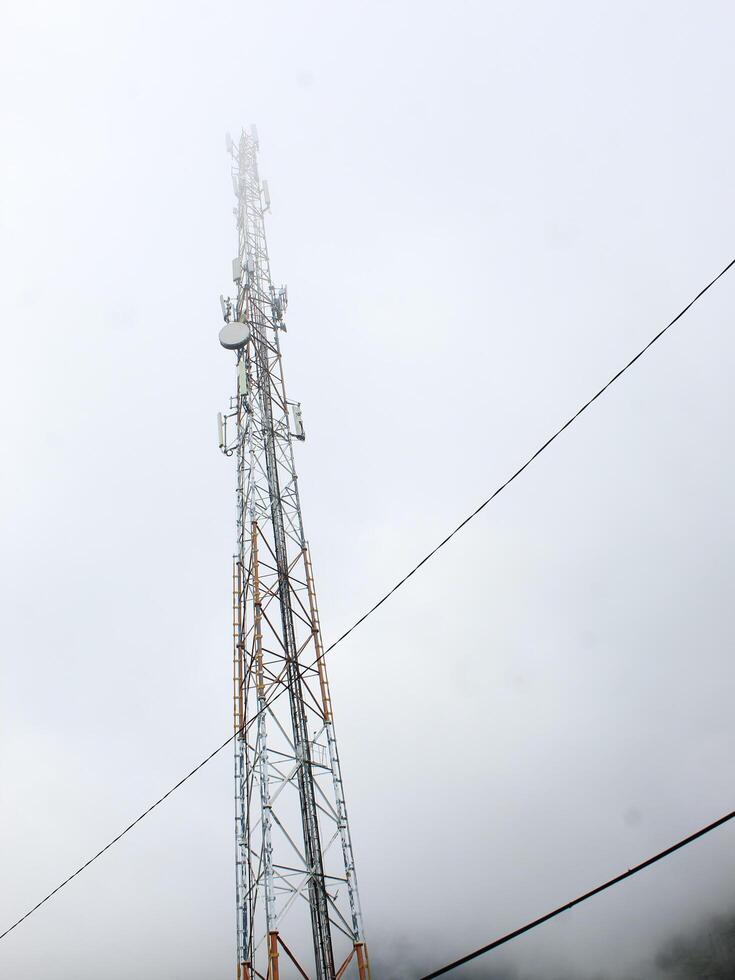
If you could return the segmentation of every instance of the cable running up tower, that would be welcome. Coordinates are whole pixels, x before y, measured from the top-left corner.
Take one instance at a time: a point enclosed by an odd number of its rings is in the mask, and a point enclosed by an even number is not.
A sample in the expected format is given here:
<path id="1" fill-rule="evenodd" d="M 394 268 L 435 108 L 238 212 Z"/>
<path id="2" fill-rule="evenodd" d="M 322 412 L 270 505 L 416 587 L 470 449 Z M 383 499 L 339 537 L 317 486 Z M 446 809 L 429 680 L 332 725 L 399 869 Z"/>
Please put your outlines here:
<path id="1" fill-rule="evenodd" d="M 236 202 L 238 253 L 233 263 L 234 298 L 221 298 L 224 320 L 219 342 L 236 353 L 237 392 L 219 423 L 220 449 L 237 460 L 237 541 L 233 567 L 233 672 L 235 741 L 237 980 L 275 980 L 288 976 L 335 980 L 352 975 L 367 980 L 370 975 L 327 678 L 309 548 L 303 532 L 292 440 L 304 440 L 300 405 L 286 398 L 280 344 L 287 299 L 285 287 L 273 288 L 263 218 L 271 206 L 267 184 L 259 179 L 255 127 L 236 144 L 228 137 Z"/>

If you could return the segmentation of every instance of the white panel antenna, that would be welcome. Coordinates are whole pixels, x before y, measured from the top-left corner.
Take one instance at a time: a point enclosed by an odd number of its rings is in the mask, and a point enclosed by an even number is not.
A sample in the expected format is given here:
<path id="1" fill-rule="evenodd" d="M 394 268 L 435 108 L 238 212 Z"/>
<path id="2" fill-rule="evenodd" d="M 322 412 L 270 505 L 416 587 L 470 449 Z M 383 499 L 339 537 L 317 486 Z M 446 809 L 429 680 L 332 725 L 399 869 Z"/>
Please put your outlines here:
<path id="1" fill-rule="evenodd" d="M 246 359 L 244 357 L 239 360 L 237 373 L 238 379 L 238 392 L 241 397 L 246 396 L 249 390 L 247 363 Z"/>
<path id="2" fill-rule="evenodd" d="M 303 424 L 303 419 L 301 405 L 299 402 L 291 403 L 294 426 L 294 432 L 295 438 L 301 441 L 305 441 L 305 432 Z"/>

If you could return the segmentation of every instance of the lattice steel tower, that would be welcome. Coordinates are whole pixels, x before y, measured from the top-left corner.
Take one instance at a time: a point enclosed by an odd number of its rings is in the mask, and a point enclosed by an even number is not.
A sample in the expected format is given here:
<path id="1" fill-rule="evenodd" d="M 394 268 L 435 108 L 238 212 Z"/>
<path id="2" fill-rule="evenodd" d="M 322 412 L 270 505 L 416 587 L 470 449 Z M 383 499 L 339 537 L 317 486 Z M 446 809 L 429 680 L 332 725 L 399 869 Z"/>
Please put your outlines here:
<path id="1" fill-rule="evenodd" d="M 294 976 L 330 980 L 352 975 L 367 980 L 370 975 L 327 678 L 309 548 L 303 532 L 292 440 L 304 438 L 300 406 L 286 397 L 280 341 L 285 325 L 286 290 L 272 285 L 263 216 L 271 205 L 267 185 L 260 182 L 257 159 L 258 139 L 254 128 L 235 143 L 228 137 L 237 207 L 238 253 L 232 265 L 236 296 L 221 299 L 225 321 L 219 341 L 236 354 L 237 392 L 220 422 L 220 448 L 237 460 L 237 541 L 233 567 L 233 588 L 237 954 L 237 980 Z"/>

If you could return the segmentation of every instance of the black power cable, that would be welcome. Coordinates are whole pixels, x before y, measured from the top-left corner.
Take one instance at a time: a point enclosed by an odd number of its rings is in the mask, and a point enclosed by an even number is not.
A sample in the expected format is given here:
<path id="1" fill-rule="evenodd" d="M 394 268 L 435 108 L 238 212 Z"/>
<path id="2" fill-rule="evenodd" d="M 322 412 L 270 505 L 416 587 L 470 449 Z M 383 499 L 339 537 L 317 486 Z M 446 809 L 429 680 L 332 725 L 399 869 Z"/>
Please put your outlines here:
<path id="1" fill-rule="evenodd" d="M 689 311 L 693 305 L 735 265 L 734 258 L 663 328 L 602 387 L 559 428 L 503 483 L 424 557 L 363 615 L 316 658 L 311 667 L 337 646 L 381 606 L 462 529 L 518 477 L 586 410 L 654 345 L 657 341 Z M 234 733 L 161 797 L 144 811 L 113 839 L 4 931 L 0 935 L 0 941 L 114 845 L 150 813 L 233 741 L 238 733 Z M 255 721 L 259 714 L 268 709 L 275 699 L 281 696 L 287 688 L 283 688 L 269 700 L 250 720 L 247 727 Z"/>
<path id="2" fill-rule="evenodd" d="M 424 557 L 377 602 L 332 644 L 324 653 L 325 654 L 335 647 L 384 603 L 411 577 L 520 475 L 570 426 L 610 387 L 652 347 L 671 327 L 675 325 L 702 296 L 721 278 L 730 270 L 735 263 L 734 259 L 713 279 L 662 329 L 604 385 L 562 425 L 503 483 Z"/>
<path id="3" fill-rule="evenodd" d="M 609 888 L 636 874 L 642 870 L 663 859 L 735 818 L 735 810 L 639 864 L 567 903 L 488 944 L 460 958 L 419 979 L 422 980 L 433 980 L 505 944 Z"/>
<path id="4" fill-rule="evenodd" d="M 235 734 L 213 751 L 185 776 L 181 779 L 162 796 L 145 810 L 115 837 L 57 886 L 2 933 L 0 935 L 0 941 L 49 900 L 64 887 L 87 868 L 120 840 L 148 815 L 202 768 L 223 749 L 233 741 Z"/>

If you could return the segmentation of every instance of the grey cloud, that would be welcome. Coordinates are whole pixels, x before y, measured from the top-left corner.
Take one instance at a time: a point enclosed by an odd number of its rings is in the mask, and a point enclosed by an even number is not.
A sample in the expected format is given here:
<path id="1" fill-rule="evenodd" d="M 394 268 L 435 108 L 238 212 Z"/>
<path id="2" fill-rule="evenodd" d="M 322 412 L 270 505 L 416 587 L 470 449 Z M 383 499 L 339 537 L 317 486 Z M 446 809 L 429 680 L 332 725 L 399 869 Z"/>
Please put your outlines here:
<path id="1" fill-rule="evenodd" d="M 302 402 L 308 438 L 296 455 L 326 642 L 336 637 L 502 480 L 733 256 L 732 5 L 715 3 L 370 2 L 289 4 L 9 0 L 0 37 L 3 102 L 0 389 L 2 650 L 0 660 L 0 931 L 81 863 L 228 735 L 230 723 L 230 563 L 234 530 L 234 471 L 217 451 L 216 418 L 233 389 L 232 364 L 216 341 L 233 250 L 232 197 L 223 133 L 257 121 L 273 205 L 268 229 L 274 276 L 290 286 L 285 361 L 290 396 Z M 735 278 L 726 280 L 574 428 L 335 653 L 329 669 L 368 937 L 384 977 L 398 940 L 432 964 L 446 961 L 553 908 L 732 809 L 735 532 L 732 446 Z M 232 766 L 223 755 L 0 945 L 0 976 L 16 980 L 93 980 L 103 965 L 107 980 L 231 977 L 233 955 Z M 491 968 L 514 979 L 672 975 L 676 938 L 732 905 L 733 828 L 727 828 L 512 946 Z"/>

